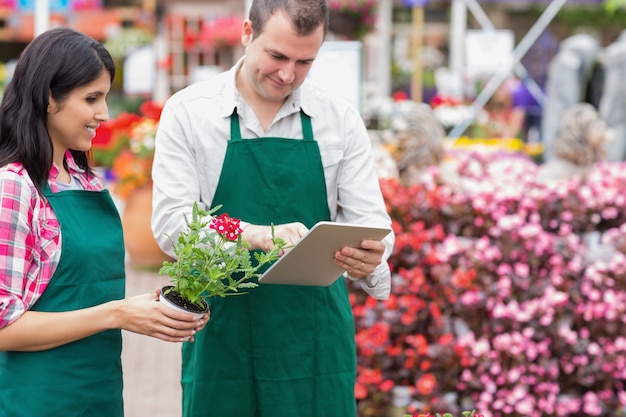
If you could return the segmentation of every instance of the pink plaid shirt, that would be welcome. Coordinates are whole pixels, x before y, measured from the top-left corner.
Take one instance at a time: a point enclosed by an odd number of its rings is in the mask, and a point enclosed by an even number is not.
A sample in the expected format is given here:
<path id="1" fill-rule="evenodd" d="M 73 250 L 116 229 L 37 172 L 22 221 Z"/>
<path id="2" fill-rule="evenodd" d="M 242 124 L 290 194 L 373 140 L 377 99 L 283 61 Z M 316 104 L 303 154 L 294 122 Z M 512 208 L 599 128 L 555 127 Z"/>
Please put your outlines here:
<path id="1" fill-rule="evenodd" d="M 16 320 L 37 301 L 46 288 L 57 267 L 61 253 L 61 232 L 59 223 L 49 203 L 38 194 L 31 179 L 21 164 L 14 163 L 0 168 L 0 328 L 4 327 Z M 70 173 L 81 185 L 85 190 L 102 191 L 103 187 L 98 178 L 87 178 L 84 171 L 77 166 L 71 154 L 67 151 L 66 158 Z M 52 192 L 59 191 L 56 179 L 60 170 L 54 164 L 51 170 L 49 184 Z"/>

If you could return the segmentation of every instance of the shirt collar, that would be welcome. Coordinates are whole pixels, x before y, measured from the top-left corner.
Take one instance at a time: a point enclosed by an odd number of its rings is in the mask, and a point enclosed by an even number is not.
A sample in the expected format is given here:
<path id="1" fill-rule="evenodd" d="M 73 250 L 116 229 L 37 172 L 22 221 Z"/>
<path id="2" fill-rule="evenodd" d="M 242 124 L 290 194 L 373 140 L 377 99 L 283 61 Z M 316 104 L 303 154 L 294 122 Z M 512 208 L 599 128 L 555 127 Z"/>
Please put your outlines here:
<path id="1" fill-rule="evenodd" d="M 70 175 L 77 173 L 84 173 L 85 171 L 78 166 L 75 161 L 71 153 L 68 149 L 65 153 L 64 158 L 67 164 Z M 58 166 L 53 161 L 52 167 L 50 173 L 50 178 L 55 180 L 58 176 L 60 171 Z"/>
<path id="2" fill-rule="evenodd" d="M 226 118 L 231 116 L 236 109 L 242 105 L 243 99 L 236 88 L 236 76 L 244 61 L 245 57 L 243 55 L 228 72 L 227 77 L 231 80 L 227 84 L 224 91 L 225 103 L 222 109 L 222 116 Z M 302 110 L 309 116 L 314 117 L 317 112 L 309 91 L 303 92 L 303 88 L 309 81 L 307 78 L 300 87 L 293 92 L 287 99 L 280 112 L 282 114 L 290 114 Z"/>
<path id="3" fill-rule="evenodd" d="M 230 68 L 230 69 L 226 75 L 230 81 L 225 84 L 224 91 L 224 96 L 225 102 L 222 108 L 222 116 L 226 118 L 231 116 L 237 108 L 239 103 L 242 99 L 239 93 L 236 88 L 236 75 L 241 66 L 243 62 L 244 57 L 241 57 L 234 66 Z"/>

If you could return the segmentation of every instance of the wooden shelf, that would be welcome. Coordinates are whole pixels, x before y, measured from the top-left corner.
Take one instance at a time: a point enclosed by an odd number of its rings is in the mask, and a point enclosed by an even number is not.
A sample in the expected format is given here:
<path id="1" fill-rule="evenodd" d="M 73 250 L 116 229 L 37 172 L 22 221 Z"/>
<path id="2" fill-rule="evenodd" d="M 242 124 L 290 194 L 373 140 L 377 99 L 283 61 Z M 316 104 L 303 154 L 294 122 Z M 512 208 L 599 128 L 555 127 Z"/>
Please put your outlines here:
<path id="1" fill-rule="evenodd" d="M 138 8 L 114 8 L 110 9 L 75 11 L 67 13 L 50 13 L 51 27 L 63 26 L 70 27 L 101 41 L 105 40 L 107 31 L 112 27 L 131 24 L 142 27 L 154 27 L 154 14 Z M 10 9 L 0 8 L 0 41 L 9 42 L 30 42 L 34 35 L 34 13 L 18 12 Z"/>

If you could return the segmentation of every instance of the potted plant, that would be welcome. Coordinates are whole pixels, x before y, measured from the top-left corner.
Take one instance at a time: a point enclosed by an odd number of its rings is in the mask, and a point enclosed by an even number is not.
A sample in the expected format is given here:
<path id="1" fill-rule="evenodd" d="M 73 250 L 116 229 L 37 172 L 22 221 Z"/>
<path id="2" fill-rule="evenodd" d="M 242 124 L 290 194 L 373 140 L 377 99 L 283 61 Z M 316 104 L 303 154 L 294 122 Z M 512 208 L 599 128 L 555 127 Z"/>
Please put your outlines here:
<path id="1" fill-rule="evenodd" d="M 176 261 L 165 261 L 160 269 L 158 274 L 169 276 L 171 285 L 164 286 L 161 290 L 160 300 L 168 305 L 201 315 L 208 311 L 208 299 L 212 297 L 222 297 L 245 294 L 245 291 L 259 286 L 254 280 L 261 275 L 260 268 L 278 259 L 279 255 L 286 247 L 286 241 L 275 237 L 273 227 L 272 232 L 273 249 L 267 252 L 254 251 L 254 262 L 250 256 L 249 243 L 242 239 L 240 221 L 225 214 L 213 215 L 221 206 L 215 207 L 207 211 L 199 208 L 196 202 L 192 210 L 191 219 L 185 217 L 187 227 L 173 243 L 173 249 L 176 256 Z"/>

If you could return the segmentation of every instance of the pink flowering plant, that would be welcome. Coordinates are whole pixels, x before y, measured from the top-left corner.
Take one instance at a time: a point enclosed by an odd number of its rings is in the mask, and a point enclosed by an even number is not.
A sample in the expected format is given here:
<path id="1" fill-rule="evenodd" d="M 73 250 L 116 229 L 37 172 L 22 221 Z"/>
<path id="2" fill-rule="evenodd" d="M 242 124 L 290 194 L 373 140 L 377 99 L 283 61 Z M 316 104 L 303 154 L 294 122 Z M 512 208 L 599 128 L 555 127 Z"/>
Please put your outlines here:
<path id="1" fill-rule="evenodd" d="M 186 218 L 187 230 L 183 231 L 173 245 L 176 261 L 165 261 L 158 274 L 169 276 L 172 286 L 169 290 L 178 294 L 189 303 L 198 306 L 211 297 L 222 297 L 245 294 L 245 290 L 249 290 L 258 286 L 256 279 L 260 276 L 261 268 L 277 260 L 281 251 L 287 247 L 285 241 L 274 236 L 272 227 L 272 239 L 275 247 L 268 252 L 254 251 L 254 258 L 250 256 L 249 243 L 243 240 L 241 235 L 240 219 L 233 218 L 224 213 L 219 215 L 213 214 L 222 207 L 220 205 L 207 211 L 199 208 L 195 202 L 190 219 Z"/>
<path id="2" fill-rule="evenodd" d="M 396 244 L 389 262 L 392 269 L 392 294 L 388 300 L 378 301 L 354 291 L 351 297 L 356 323 L 358 370 L 356 390 L 360 417 L 382 416 L 391 406 L 413 416 L 462 415 L 473 408 L 486 417 L 623 416 L 626 409 L 626 212 L 626 163 L 599 163 L 586 177 L 548 184 L 536 182 L 537 166 L 530 158 L 517 153 L 464 150 L 452 154 L 460 180 L 454 183 L 446 182 L 435 167 L 425 174 L 422 182 L 406 188 L 393 179 L 380 182 L 396 234 Z M 397 393 L 408 392 L 401 402 Z"/>

